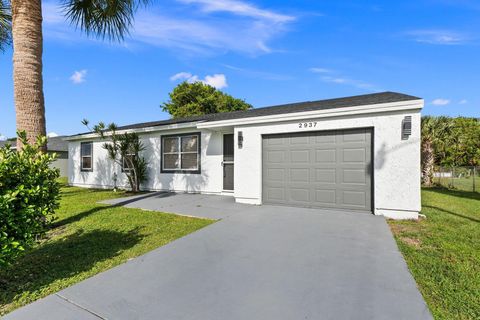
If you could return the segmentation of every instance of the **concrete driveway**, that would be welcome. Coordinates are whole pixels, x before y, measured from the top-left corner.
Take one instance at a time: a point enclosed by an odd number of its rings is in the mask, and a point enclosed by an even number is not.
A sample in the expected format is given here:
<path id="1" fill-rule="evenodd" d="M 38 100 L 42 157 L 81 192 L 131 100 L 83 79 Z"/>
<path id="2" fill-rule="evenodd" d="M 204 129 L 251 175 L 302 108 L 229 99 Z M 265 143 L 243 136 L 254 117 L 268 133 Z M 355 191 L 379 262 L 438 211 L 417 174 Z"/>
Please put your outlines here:
<path id="1" fill-rule="evenodd" d="M 210 320 L 255 319 L 431 319 L 431 316 L 399 251 L 384 218 L 362 213 L 268 206 L 252 206 L 236 204 L 229 197 L 156 193 L 138 198 L 120 200 L 124 205 L 222 219 L 216 223 L 137 258 L 11 313 L 4 319 L 206 319 Z"/>

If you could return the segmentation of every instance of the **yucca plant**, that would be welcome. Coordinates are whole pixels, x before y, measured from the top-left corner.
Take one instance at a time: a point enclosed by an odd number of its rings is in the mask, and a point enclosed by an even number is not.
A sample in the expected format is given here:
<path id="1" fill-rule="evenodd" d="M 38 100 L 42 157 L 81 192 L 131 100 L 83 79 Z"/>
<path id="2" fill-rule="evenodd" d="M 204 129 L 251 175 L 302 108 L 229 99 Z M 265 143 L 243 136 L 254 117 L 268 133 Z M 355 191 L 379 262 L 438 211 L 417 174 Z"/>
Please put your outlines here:
<path id="1" fill-rule="evenodd" d="M 117 130 L 117 125 L 113 123 L 106 125 L 102 122 L 101 122 L 90 129 L 88 120 L 84 119 L 82 122 L 88 129 L 98 134 L 103 139 L 107 141 L 101 146 L 107 151 L 109 159 L 121 167 L 123 172 L 126 176 L 132 192 L 138 192 L 142 183 L 147 181 L 148 177 L 147 170 L 148 164 L 146 160 L 141 154 L 145 149 L 145 147 L 137 133 L 132 132 L 118 133 Z"/>

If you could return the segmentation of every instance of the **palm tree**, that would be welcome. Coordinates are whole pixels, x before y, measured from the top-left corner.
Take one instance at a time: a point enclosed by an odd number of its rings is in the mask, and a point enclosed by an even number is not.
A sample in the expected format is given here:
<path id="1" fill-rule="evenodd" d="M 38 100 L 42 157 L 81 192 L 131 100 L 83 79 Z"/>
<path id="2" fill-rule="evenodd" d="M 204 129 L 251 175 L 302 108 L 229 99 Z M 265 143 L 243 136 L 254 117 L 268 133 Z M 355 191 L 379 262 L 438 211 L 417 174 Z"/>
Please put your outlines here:
<path id="1" fill-rule="evenodd" d="M 10 44 L 11 42 L 11 18 L 10 9 L 6 3 L 5 4 L 3 0 L 0 0 L 0 51 L 4 51 L 6 46 Z"/>
<path id="2" fill-rule="evenodd" d="M 423 184 L 430 187 L 433 183 L 433 176 L 434 168 L 438 155 L 444 152 L 447 140 L 450 136 L 450 133 L 452 126 L 450 119 L 446 117 L 440 117 L 424 116 L 421 121 L 421 143 L 422 179 Z"/>
<path id="3" fill-rule="evenodd" d="M 34 142 L 37 137 L 46 135 L 45 111 L 44 101 L 42 69 L 42 52 L 43 48 L 42 27 L 42 5 L 41 0 L 11 0 L 11 37 L 13 41 L 13 66 L 14 96 L 16 112 L 16 120 L 17 130 L 26 130 L 29 141 Z M 66 17 L 73 24 L 88 34 L 111 40 L 122 40 L 132 25 L 134 14 L 140 4 L 146 4 L 149 0 L 67 0 L 61 3 Z M 10 0 L 0 0 L 0 36 L 4 31 L 8 37 L 0 38 L 0 43 L 8 43 L 10 12 L 8 5 L 5 1 Z M 21 147 L 21 143 L 19 140 L 17 145 Z"/>

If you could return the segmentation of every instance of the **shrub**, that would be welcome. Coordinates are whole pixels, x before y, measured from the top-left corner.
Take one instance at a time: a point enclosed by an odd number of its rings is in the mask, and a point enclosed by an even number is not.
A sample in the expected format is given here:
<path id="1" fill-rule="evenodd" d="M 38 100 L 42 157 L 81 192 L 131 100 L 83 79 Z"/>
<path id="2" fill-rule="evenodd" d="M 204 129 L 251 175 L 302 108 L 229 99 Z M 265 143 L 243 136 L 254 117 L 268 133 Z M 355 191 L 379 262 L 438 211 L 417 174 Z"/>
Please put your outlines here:
<path id="1" fill-rule="evenodd" d="M 22 150 L 18 152 L 12 149 L 8 145 L 0 149 L 0 267 L 10 262 L 24 250 L 34 244 L 38 237 L 42 236 L 53 219 L 54 210 L 59 207 L 59 196 L 60 186 L 57 180 L 60 174 L 58 169 L 53 169 L 48 166 L 55 160 L 55 155 L 41 152 L 41 148 L 46 144 L 46 138 L 39 138 L 36 144 L 29 145 L 24 131 L 17 133 L 24 146 Z"/>

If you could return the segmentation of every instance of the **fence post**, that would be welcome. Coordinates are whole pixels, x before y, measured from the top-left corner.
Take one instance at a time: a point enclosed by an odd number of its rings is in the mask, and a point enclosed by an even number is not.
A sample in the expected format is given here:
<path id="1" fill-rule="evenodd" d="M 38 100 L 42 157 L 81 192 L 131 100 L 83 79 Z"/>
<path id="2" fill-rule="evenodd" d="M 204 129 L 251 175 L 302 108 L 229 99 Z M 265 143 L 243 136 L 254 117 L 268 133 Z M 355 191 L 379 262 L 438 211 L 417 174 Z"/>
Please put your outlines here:
<path id="1" fill-rule="evenodd" d="M 455 168 L 456 167 L 452 167 L 451 178 L 451 188 L 453 189 L 455 188 L 454 184 Z"/>
<path id="2" fill-rule="evenodd" d="M 477 167 L 473 166 L 473 192 L 476 192 L 476 186 L 475 182 L 476 172 L 476 168 Z"/>

